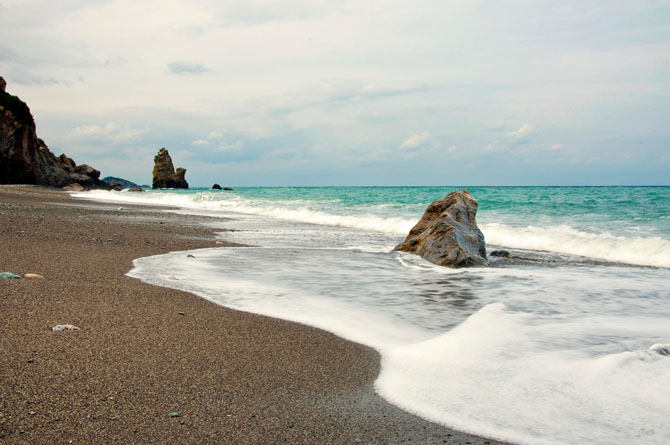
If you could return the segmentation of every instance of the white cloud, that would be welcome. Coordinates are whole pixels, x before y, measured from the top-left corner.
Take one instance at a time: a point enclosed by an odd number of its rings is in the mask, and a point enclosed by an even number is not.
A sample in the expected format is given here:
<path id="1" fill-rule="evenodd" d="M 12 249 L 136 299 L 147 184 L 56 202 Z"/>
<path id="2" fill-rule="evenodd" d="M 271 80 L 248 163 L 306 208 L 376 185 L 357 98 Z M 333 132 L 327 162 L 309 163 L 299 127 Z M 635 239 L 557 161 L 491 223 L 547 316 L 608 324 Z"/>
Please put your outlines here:
<path id="1" fill-rule="evenodd" d="M 149 127 L 139 128 L 132 128 L 126 124 L 114 121 L 111 121 L 106 124 L 102 125 L 95 124 L 78 126 L 70 133 L 69 138 L 77 140 L 97 140 L 109 142 L 129 142 L 137 139 L 149 132 Z"/>
<path id="2" fill-rule="evenodd" d="M 224 142 L 220 144 L 219 145 L 216 150 L 220 152 L 236 152 L 241 150 L 244 146 L 244 142 L 240 140 L 237 140 L 231 143 Z"/>
<path id="3" fill-rule="evenodd" d="M 199 140 L 195 140 L 190 144 L 193 146 L 198 146 L 209 145 L 209 141 L 205 139 L 197 139 Z"/>
<path id="4" fill-rule="evenodd" d="M 171 74 L 182 75 L 197 75 L 206 73 L 210 71 L 210 69 L 201 64 L 184 61 L 174 61 L 168 64 L 168 70 Z"/>
<path id="5" fill-rule="evenodd" d="M 507 133 L 506 136 L 511 140 L 519 143 L 528 141 L 532 135 L 535 131 L 535 127 L 531 126 L 525 122 L 520 128 L 514 131 Z"/>
<path id="6" fill-rule="evenodd" d="M 404 141 L 400 144 L 400 149 L 407 150 L 415 150 L 423 146 L 429 141 L 430 135 L 427 131 L 422 133 L 413 135 Z"/>
<path id="7" fill-rule="evenodd" d="M 559 150 L 563 148 L 563 144 L 554 144 L 549 147 L 549 150 L 554 151 L 555 151 Z"/>
<path id="8" fill-rule="evenodd" d="M 223 136 L 222 135 L 220 132 L 216 131 L 211 131 L 207 137 L 207 139 L 219 139 Z"/>
<path id="9" fill-rule="evenodd" d="M 457 146 L 456 145 L 452 145 L 447 148 L 447 152 L 455 152 L 457 150 Z"/>
<path id="10" fill-rule="evenodd" d="M 498 130 L 503 128 L 505 124 L 505 121 L 502 119 L 498 119 L 489 125 L 489 129 L 494 130 Z"/>

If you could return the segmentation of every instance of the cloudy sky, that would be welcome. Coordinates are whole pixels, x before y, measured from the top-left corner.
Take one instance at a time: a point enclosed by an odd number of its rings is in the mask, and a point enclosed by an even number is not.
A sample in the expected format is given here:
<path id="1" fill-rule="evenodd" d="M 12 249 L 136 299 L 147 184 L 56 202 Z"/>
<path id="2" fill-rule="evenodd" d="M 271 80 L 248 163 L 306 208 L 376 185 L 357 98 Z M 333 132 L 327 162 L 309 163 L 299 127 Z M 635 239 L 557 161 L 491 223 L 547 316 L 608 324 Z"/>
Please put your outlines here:
<path id="1" fill-rule="evenodd" d="M 456 185 L 670 184 L 670 0 L 589 0 L 434 0 L 280 0 L 0 0 L 0 74 L 8 81 L 8 91 L 27 101 L 36 119 L 39 135 L 57 155 L 63 152 L 110 175 L 150 184 L 154 154 L 164 145 L 177 166 L 185 167 L 191 186 L 230 185 Z"/>

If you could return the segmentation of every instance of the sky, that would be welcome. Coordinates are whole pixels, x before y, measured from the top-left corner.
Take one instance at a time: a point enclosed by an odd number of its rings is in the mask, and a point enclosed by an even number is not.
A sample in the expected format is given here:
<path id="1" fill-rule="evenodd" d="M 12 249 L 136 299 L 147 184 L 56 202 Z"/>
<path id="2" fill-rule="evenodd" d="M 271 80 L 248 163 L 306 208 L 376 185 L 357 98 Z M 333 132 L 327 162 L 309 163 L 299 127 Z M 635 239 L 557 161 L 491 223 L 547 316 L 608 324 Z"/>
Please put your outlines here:
<path id="1" fill-rule="evenodd" d="M 257 0 L 0 0 L 0 75 L 8 81 L 7 91 L 24 99 L 35 117 L 38 134 L 56 155 L 63 153 L 108 175 L 150 184 L 153 158 L 162 146 L 168 149 L 176 167 L 184 167 L 191 186 L 421 185 L 670 185 L 670 1 L 642 0 L 490 0 L 366 0 L 360 1 Z"/>

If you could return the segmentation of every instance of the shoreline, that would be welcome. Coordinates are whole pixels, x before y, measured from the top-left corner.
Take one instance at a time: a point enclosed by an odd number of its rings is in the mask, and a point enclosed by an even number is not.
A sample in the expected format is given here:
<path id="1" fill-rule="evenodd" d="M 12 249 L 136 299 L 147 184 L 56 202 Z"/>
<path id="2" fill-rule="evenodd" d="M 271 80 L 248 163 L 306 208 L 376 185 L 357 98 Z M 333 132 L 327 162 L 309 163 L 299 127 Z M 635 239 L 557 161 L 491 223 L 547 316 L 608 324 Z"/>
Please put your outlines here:
<path id="1" fill-rule="evenodd" d="M 0 263 L 1 271 L 42 274 L 45 280 L 1 280 L 0 308 L 5 315 L 5 333 L 0 340 L 0 443 L 90 442 L 123 441 L 149 443 L 461 443 L 484 444 L 497 442 L 457 432 L 406 413 L 380 398 L 372 388 L 380 370 L 380 355 L 372 349 L 304 325 L 224 308 L 190 293 L 149 285 L 125 275 L 132 267 L 133 259 L 169 252 L 230 245 L 217 243 L 214 230 L 200 224 L 209 217 L 167 213 L 154 206 L 123 204 L 123 211 L 116 205 L 71 198 L 67 192 L 31 186 L 0 186 L 0 240 L 6 253 Z M 81 331 L 53 333 L 50 326 L 67 323 L 79 326 Z"/>

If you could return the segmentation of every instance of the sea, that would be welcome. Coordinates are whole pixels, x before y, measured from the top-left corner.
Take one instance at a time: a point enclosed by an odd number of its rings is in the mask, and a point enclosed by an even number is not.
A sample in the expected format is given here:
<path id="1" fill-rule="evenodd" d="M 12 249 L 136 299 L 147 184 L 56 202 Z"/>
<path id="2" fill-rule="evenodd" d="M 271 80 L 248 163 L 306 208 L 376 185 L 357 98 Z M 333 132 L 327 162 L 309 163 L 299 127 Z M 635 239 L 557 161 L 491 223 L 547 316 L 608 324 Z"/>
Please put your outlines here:
<path id="1" fill-rule="evenodd" d="M 376 349 L 381 354 L 381 371 L 374 388 L 385 400 L 421 417 L 455 429 L 510 442 L 534 444 L 666 444 L 670 442 L 670 187 L 616 187 L 247 187 L 224 192 L 205 189 L 147 191 L 143 193 L 91 191 L 73 196 L 115 203 L 138 203 L 165 206 L 167 212 L 204 216 L 220 239 L 253 247 L 200 249 L 137 259 L 128 275 L 152 284 L 188 291 L 227 307 L 311 325 Z M 461 188 L 468 189 L 478 201 L 477 222 L 485 237 L 489 253 L 504 249 L 510 256 L 489 256 L 491 267 L 456 269 L 437 266 L 415 255 L 394 251 L 431 202 Z"/>

